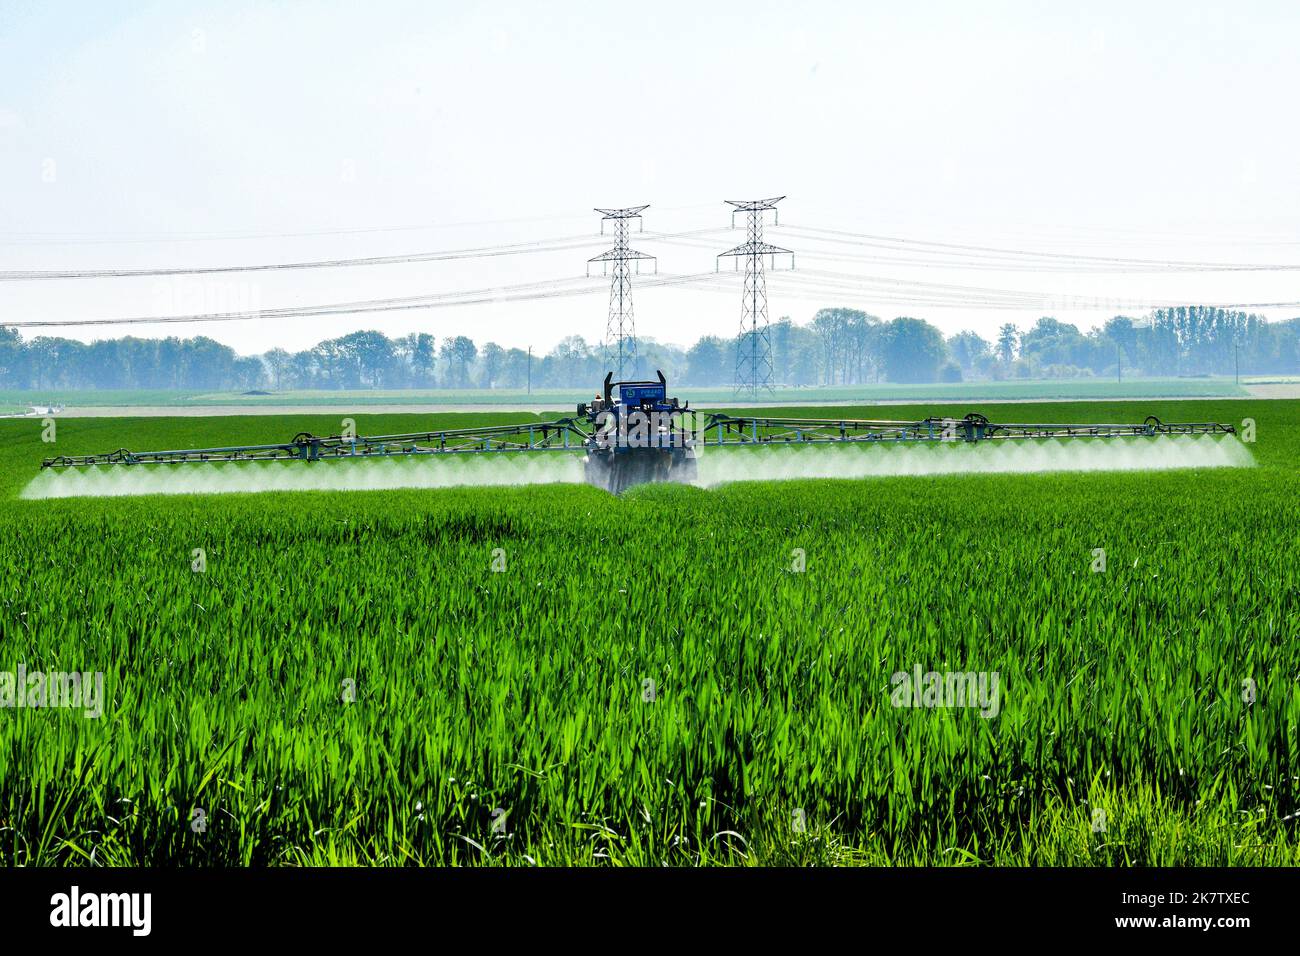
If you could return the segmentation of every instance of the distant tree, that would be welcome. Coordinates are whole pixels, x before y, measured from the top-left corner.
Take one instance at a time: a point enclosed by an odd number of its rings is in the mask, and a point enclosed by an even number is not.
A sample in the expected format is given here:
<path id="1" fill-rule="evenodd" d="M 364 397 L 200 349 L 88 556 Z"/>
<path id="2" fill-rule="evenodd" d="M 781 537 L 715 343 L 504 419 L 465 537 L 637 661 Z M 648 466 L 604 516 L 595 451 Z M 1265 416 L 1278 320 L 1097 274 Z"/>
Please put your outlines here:
<path id="1" fill-rule="evenodd" d="M 151 387 L 162 388 L 179 388 L 182 384 L 180 377 L 184 354 L 187 347 L 186 343 L 173 335 L 157 342 L 155 352 L 156 364 L 155 373 L 151 377 Z"/>
<path id="2" fill-rule="evenodd" d="M 23 344 L 17 329 L 0 326 L 0 384 L 13 388 L 21 388 L 26 365 Z"/>
<path id="3" fill-rule="evenodd" d="M 977 365 L 983 357 L 992 353 L 992 345 L 976 333 L 972 331 L 962 331 L 951 337 L 947 343 L 949 352 L 962 370 L 974 371 Z"/>
<path id="4" fill-rule="evenodd" d="M 1137 346 L 1138 332 L 1133 319 L 1125 316 L 1115 316 L 1108 320 L 1102 330 L 1102 337 L 1111 344 L 1112 349 L 1118 348 L 1126 356 L 1130 365 L 1137 361 L 1138 351 Z"/>
<path id="5" fill-rule="evenodd" d="M 1295 374 L 1300 371 L 1300 318 L 1270 323 L 1261 316 L 1217 307 L 1193 305 L 1157 310 L 1138 320 L 1119 315 L 1088 331 L 1047 316 L 1022 335 L 1014 324 L 1003 325 L 993 345 L 971 331 L 959 332 L 945 343 L 934 327 L 919 319 L 903 318 L 882 324 L 875 317 L 847 308 L 822 309 L 806 324 L 783 317 L 770 327 L 774 382 L 798 386 L 879 381 L 883 371 L 894 382 L 955 378 L 945 361 L 950 357 L 964 377 L 1072 377 L 1113 372 L 1119 350 L 1126 374 L 1232 373 L 1239 359 L 1242 373 Z M 208 392 L 272 384 L 276 388 L 431 387 L 436 365 L 442 385 L 523 388 L 528 380 L 529 360 L 525 350 L 488 343 L 480 352 L 470 337 L 456 336 L 437 344 L 429 333 L 411 333 L 392 340 L 377 331 L 357 331 L 292 354 L 275 348 L 256 359 L 241 358 L 232 348 L 207 337 L 146 339 L 130 336 L 87 343 L 44 335 L 25 341 L 17 329 L 0 326 L 0 384 L 11 389 L 82 388 L 179 388 Z M 640 375 L 662 369 L 672 382 L 698 386 L 729 385 L 734 375 L 736 339 L 705 336 L 687 348 L 642 338 Z M 591 388 L 605 373 L 596 350 L 579 336 L 571 336 L 531 363 L 534 387 Z"/>
<path id="6" fill-rule="evenodd" d="M 1007 370 L 994 352 L 990 351 L 976 359 L 973 370 L 976 375 L 980 377 L 995 380 L 1002 380 L 1005 376 Z"/>
<path id="7" fill-rule="evenodd" d="M 598 351 L 594 349 L 580 336 L 568 336 L 560 341 L 547 355 L 541 364 L 542 380 L 545 384 L 554 387 L 586 387 L 603 377 L 603 361 Z M 538 385 L 538 378 L 534 376 L 534 387 Z"/>
<path id="8" fill-rule="evenodd" d="M 1081 333 L 1077 326 L 1060 321 L 1052 317 L 1041 317 L 1032 328 L 1020 337 L 1019 349 L 1021 357 L 1033 357 L 1041 367 L 1057 366 L 1066 367 L 1091 367 L 1099 358 L 1098 339 L 1090 340 Z M 1102 355 L 1099 360 L 1104 363 L 1107 357 Z"/>
<path id="9" fill-rule="evenodd" d="M 457 336 L 444 340 L 439 353 L 444 366 L 444 386 L 452 388 L 462 388 L 468 386 L 468 371 L 477 354 L 477 349 L 472 340 L 465 336 Z"/>
<path id="10" fill-rule="evenodd" d="M 418 385 L 431 388 L 434 384 L 435 367 L 437 355 L 434 336 L 428 333 L 413 333 L 408 336 L 408 360 L 413 382 Z"/>
<path id="11" fill-rule="evenodd" d="M 729 350 L 724 340 L 715 336 L 706 336 L 699 339 L 686 353 L 687 365 L 684 383 L 699 386 L 719 385 L 726 382 L 729 374 L 726 367 Z"/>
<path id="12" fill-rule="evenodd" d="M 524 349 L 512 348 L 506 351 L 502 359 L 499 386 L 510 388 L 523 388 L 527 385 L 529 355 Z"/>
<path id="13" fill-rule="evenodd" d="M 318 362 L 318 355 L 314 349 L 300 351 L 292 355 L 291 360 L 292 371 L 290 380 L 295 387 L 302 388 L 329 387 L 322 379 Z"/>
<path id="14" fill-rule="evenodd" d="M 793 326 L 790 335 L 790 370 L 789 384 L 800 386 L 813 386 L 821 379 L 821 350 L 815 333 L 806 325 Z"/>
<path id="15" fill-rule="evenodd" d="M 273 348 L 263 355 L 263 359 L 272 387 L 277 390 L 283 389 L 291 380 L 294 366 L 293 357 L 284 348 Z"/>
<path id="16" fill-rule="evenodd" d="M 774 380 L 778 383 L 787 384 L 791 382 L 790 370 L 791 366 L 791 336 L 794 326 L 788 316 L 783 316 L 770 326 L 770 338 L 772 347 L 773 367 Z"/>
<path id="17" fill-rule="evenodd" d="M 835 384 L 836 374 L 839 370 L 841 352 L 844 351 L 846 335 L 844 309 L 821 309 L 814 316 L 811 323 L 812 330 L 817 337 L 821 347 L 822 384 L 827 385 Z"/>
<path id="18" fill-rule="evenodd" d="M 1036 357 L 1032 355 L 1018 357 L 1011 365 L 1010 370 L 1012 377 L 1022 379 L 1030 379 L 1042 377 L 1042 370 Z"/>
<path id="19" fill-rule="evenodd" d="M 367 387 L 380 387 L 391 377 L 394 371 L 396 352 L 393 342 L 380 332 L 371 330 L 354 332 L 333 340 L 338 360 L 338 366 L 343 375 L 346 384 Z"/>
<path id="20" fill-rule="evenodd" d="M 824 384 L 853 384 L 863 381 L 869 367 L 873 367 L 877 358 L 879 319 L 862 311 L 846 308 L 828 308 L 817 311 L 811 323 L 811 328 L 821 344 L 821 365 Z"/>
<path id="21" fill-rule="evenodd" d="M 333 340 L 326 340 L 319 343 L 310 350 L 310 365 L 313 370 L 313 384 L 326 388 L 341 388 L 346 386 L 341 369 L 342 358 L 338 343 Z"/>
<path id="22" fill-rule="evenodd" d="M 262 361 L 255 357 L 248 356 L 236 358 L 232 363 L 231 370 L 232 378 L 235 388 L 243 390 L 257 389 L 266 383 L 266 369 Z"/>
<path id="23" fill-rule="evenodd" d="M 1277 346 L 1276 353 L 1279 371 L 1291 370 L 1293 372 L 1300 369 L 1300 319 L 1292 319 L 1274 324 L 1270 324 L 1269 328 L 1275 332 Z M 1258 367 L 1248 363 L 1245 369 L 1253 369 Z"/>
<path id="24" fill-rule="evenodd" d="M 939 366 L 946 357 L 945 343 L 940 330 L 924 320 L 901 316 L 884 325 L 881 334 L 881 354 L 884 370 L 890 381 L 898 383 L 919 383 L 936 381 Z"/>
<path id="25" fill-rule="evenodd" d="M 1015 357 L 1019 334 L 1017 327 L 1011 323 L 1005 323 L 1000 328 L 996 345 L 998 357 L 1008 367 Z"/>
<path id="26" fill-rule="evenodd" d="M 850 310 L 846 323 L 846 346 L 844 360 L 843 381 L 850 384 L 860 384 L 868 380 L 879 366 L 882 323 L 878 317 L 856 310 Z"/>
<path id="27" fill-rule="evenodd" d="M 180 380 L 185 383 L 185 387 L 216 391 L 230 388 L 233 382 L 232 369 L 237 356 L 233 349 L 210 338 L 200 336 L 185 341 L 186 347 L 182 353 Z"/>
<path id="28" fill-rule="evenodd" d="M 638 341 L 638 354 L 644 374 L 652 378 L 656 370 L 662 370 L 670 384 L 683 381 L 687 365 L 686 350 L 676 345 L 661 342 L 651 336 L 639 336 Z"/>
<path id="29" fill-rule="evenodd" d="M 482 349 L 480 353 L 480 359 L 482 370 L 479 386 L 486 389 L 494 387 L 502 369 L 502 363 L 505 353 L 501 346 L 493 342 L 489 342 Z"/>
<path id="30" fill-rule="evenodd" d="M 37 388 L 49 387 L 58 383 L 52 380 L 62 372 L 58 347 L 59 339 L 42 336 L 38 336 L 27 344 L 24 350 L 27 355 L 33 370 L 28 382 L 29 386 Z"/>
<path id="31" fill-rule="evenodd" d="M 771 327 L 770 335 L 772 350 L 774 383 L 799 386 L 816 384 L 823 377 L 822 364 L 823 345 L 810 325 L 795 324 L 787 317 L 783 317 Z M 734 371 L 734 367 L 725 370 L 725 378 L 719 378 L 715 384 L 730 384 Z"/>
<path id="32" fill-rule="evenodd" d="M 1242 370 L 1288 373 L 1297 367 L 1290 350 L 1287 323 L 1269 323 L 1257 315 L 1205 306 L 1182 306 L 1177 308 L 1154 310 L 1138 332 L 1137 341 L 1143 367 L 1171 372 L 1181 372 L 1232 374 L 1240 360 Z"/>

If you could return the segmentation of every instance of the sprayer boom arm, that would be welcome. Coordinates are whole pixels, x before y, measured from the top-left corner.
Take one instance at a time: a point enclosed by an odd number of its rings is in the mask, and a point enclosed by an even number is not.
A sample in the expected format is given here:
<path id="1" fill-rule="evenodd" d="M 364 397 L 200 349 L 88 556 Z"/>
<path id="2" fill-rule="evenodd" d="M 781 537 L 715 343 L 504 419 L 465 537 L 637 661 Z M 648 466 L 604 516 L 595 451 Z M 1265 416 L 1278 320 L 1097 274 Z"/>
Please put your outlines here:
<path id="1" fill-rule="evenodd" d="M 707 417 L 702 435 L 704 445 L 748 444 L 901 441 L 907 442 L 1136 437 L 1166 435 L 1235 434 L 1232 424 L 1212 423 L 1164 423 L 1152 415 L 1140 424 L 1095 423 L 1087 424 L 992 423 L 982 415 L 972 414 L 959 418 L 933 417 L 918 421 L 736 417 L 722 414 Z"/>
<path id="2" fill-rule="evenodd" d="M 54 457 L 43 460 L 42 468 L 155 463 L 199 463 L 268 460 L 294 460 L 311 461 L 330 458 L 376 457 L 509 451 L 580 451 L 589 437 L 573 418 L 554 421 L 378 436 L 340 436 L 320 437 L 302 432 L 286 443 L 138 452 L 123 449 L 98 455 Z"/>

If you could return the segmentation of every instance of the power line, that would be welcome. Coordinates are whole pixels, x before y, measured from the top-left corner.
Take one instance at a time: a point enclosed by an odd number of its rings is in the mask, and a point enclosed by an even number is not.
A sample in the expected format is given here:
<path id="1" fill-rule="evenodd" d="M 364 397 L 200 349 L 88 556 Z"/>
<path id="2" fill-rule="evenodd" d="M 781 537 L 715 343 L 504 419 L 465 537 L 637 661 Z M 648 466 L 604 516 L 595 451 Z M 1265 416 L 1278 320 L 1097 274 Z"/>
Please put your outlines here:
<path id="1" fill-rule="evenodd" d="M 772 227 L 786 229 L 810 242 L 879 250 L 881 254 L 832 254 L 800 251 L 800 256 L 820 261 L 1035 273 L 1095 273 L 1217 271 L 1292 271 L 1300 265 L 1208 262 L 1081 255 L 891 237 L 806 226 L 781 226 L 777 220 Z M 1190 304 L 1184 301 L 1145 302 L 1126 297 L 1093 297 L 955 284 L 815 269 L 781 275 L 800 299 L 851 295 L 873 303 L 950 308 L 1014 310 L 1063 309 L 1079 310 L 1164 308 Z M 600 287 L 579 286 L 590 278 L 575 277 L 478 289 L 267 310 L 150 317 L 4 322 L 17 329 L 236 321 L 263 318 L 291 318 L 536 300 L 597 293 Z M 746 212 L 746 241 L 717 256 L 746 260 L 735 377 L 736 391 L 754 395 L 771 385 L 771 357 L 765 261 L 794 253 L 763 241 L 764 215 L 784 197 L 730 202 L 734 230 L 736 213 Z M 402 255 L 192 268 L 0 271 L 0 281 L 215 274 L 399 264 L 515 255 L 590 247 L 597 239 L 596 235 L 559 237 L 518 243 Z M 628 226 L 648 206 L 596 210 L 616 226 L 615 247 L 587 261 L 614 267 L 605 341 L 611 366 L 622 376 L 635 366 L 637 344 L 631 294 L 632 262 L 656 258 L 628 247 Z M 641 280 L 645 286 L 687 287 L 713 292 L 735 289 L 718 273 L 657 276 L 653 279 Z M 671 233 L 639 232 L 643 240 L 688 248 L 712 248 L 704 237 L 727 231 L 720 227 Z M 1221 303 L 1214 308 L 1255 309 L 1300 308 L 1296 302 Z"/>
<path id="2" fill-rule="evenodd" d="M 586 275 L 492 288 L 392 298 L 232 312 L 201 313 L 184 315 L 65 320 L 32 320 L 0 323 L 6 328 L 70 328 L 88 326 L 124 326 L 129 325 L 203 323 L 314 317 L 428 309 L 498 303 L 534 301 L 560 297 L 593 295 L 602 291 L 604 285 L 592 285 Z M 654 276 L 644 281 L 643 286 L 667 287 L 691 284 L 716 278 L 713 272 L 695 274 Z M 563 288 L 577 283 L 587 284 L 576 288 Z"/>
<path id="3" fill-rule="evenodd" d="M 1033 251 L 865 234 L 796 225 L 782 227 L 798 234 L 806 233 L 826 236 L 820 241 L 845 243 L 896 251 L 905 249 L 923 254 L 984 259 L 999 258 L 1009 261 L 1032 261 L 1086 263 L 1096 265 L 1139 267 L 1193 271 L 1300 271 L 1300 264 L 1280 263 L 1231 263 L 1177 260 L 1165 260 Z"/>
<path id="4" fill-rule="evenodd" d="M 495 257 L 558 251 L 589 247 L 600 240 L 594 235 L 565 237 L 502 245 L 400 255 L 345 258 L 264 264 L 247 264 L 228 266 L 151 268 L 137 269 L 41 270 L 0 271 L 0 281 L 16 281 L 103 278 L 155 277 L 356 267 Z"/>
<path id="5" fill-rule="evenodd" d="M 836 254 L 813 251 L 800 251 L 801 260 L 811 259 L 817 261 L 850 263 L 859 262 L 882 265 L 951 270 L 995 271 L 1029 273 L 1098 275 L 1201 271 L 1197 270 L 1144 267 L 1126 267 L 1091 264 L 1051 263 L 1013 258 L 950 258 L 945 253 L 920 250 L 915 254 L 923 256 L 928 253 L 929 258 L 902 257 L 871 254 Z M 686 248 L 710 248 L 710 244 L 689 238 L 665 238 L 656 240 L 671 245 Z M 801 236 L 805 241 L 822 242 L 834 242 L 838 241 L 816 236 Z M 894 251 L 893 247 L 879 246 L 884 251 Z M 864 245 L 850 242 L 849 245 Z"/>
<path id="6" fill-rule="evenodd" d="M 473 290 L 240 312 L 70 320 L 37 320 L 0 323 L 13 328 L 71 328 L 89 326 L 202 323 L 301 318 L 532 301 L 599 294 L 603 288 L 585 276 L 570 277 Z M 788 293 L 802 299 L 855 297 L 867 303 L 1006 311 L 1028 311 L 1051 306 L 1080 309 L 1111 308 L 1094 300 L 973 287 L 948 287 L 935 283 L 909 283 L 904 280 L 807 270 L 800 272 L 778 271 L 778 280 L 801 286 Z M 660 274 L 641 280 L 642 287 L 690 288 L 734 296 L 735 284 L 725 273 L 707 272 L 690 274 Z M 1266 302 L 1199 303 L 1212 308 L 1235 309 L 1300 308 L 1300 301 Z M 1194 303 L 1176 300 L 1128 302 L 1133 309 L 1173 308 Z M 882 291 L 871 284 L 897 284 L 900 288 Z"/>
<path id="7" fill-rule="evenodd" d="M 191 267 L 157 267 L 133 269 L 31 270 L 0 271 L 0 282 L 72 279 L 154 277 L 272 271 L 279 271 L 403 264 L 505 256 L 562 251 L 589 247 L 599 243 L 601 235 L 589 234 L 527 241 L 519 243 L 399 255 L 327 259 L 281 263 Z M 692 237 L 719 233 L 726 230 L 711 228 L 672 233 L 648 233 L 646 238 L 665 241 L 688 240 Z"/>

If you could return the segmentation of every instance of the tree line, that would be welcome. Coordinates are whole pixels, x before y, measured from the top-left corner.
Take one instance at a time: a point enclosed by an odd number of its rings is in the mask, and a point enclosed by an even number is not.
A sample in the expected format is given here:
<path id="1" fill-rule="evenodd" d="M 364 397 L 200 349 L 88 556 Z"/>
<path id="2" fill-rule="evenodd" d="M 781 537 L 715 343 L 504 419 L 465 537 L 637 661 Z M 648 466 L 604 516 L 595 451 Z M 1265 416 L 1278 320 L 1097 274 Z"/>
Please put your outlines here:
<path id="1" fill-rule="evenodd" d="M 770 325 L 774 384 L 798 386 L 933 382 L 1019 378 L 1070 378 L 1125 375 L 1290 374 L 1300 373 L 1300 318 L 1271 323 L 1257 315 L 1202 306 L 1160 309 L 1140 318 L 1117 316 L 1088 331 L 1047 316 L 1025 330 L 1007 322 L 991 340 L 969 330 L 946 337 L 935 325 L 913 316 L 884 320 L 855 309 L 826 307 L 802 324 L 785 317 Z M 357 331 L 293 353 L 280 348 L 247 357 L 207 337 L 150 339 L 131 337 L 84 342 L 42 335 L 25 341 L 15 329 L 0 327 L 0 388 L 269 390 L 407 388 L 589 388 L 604 377 L 606 364 L 599 344 L 570 335 L 543 356 L 459 335 L 438 339 L 426 332 L 390 338 L 377 331 Z M 637 377 L 661 369 L 674 381 L 697 386 L 731 385 L 734 376 L 737 339 L 705 335 L 688 348 L 641 338 Z"/>

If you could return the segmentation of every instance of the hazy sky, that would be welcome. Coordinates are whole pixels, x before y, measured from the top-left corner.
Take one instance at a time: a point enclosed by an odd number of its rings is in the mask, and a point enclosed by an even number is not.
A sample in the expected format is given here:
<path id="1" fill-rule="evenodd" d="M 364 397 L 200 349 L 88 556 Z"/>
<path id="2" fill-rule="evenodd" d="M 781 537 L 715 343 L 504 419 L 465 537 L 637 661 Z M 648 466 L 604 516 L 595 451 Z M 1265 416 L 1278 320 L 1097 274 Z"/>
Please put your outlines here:
<path id="1" fill-rule="evenodd" d="M 951 268 L 962 259 L 925 247 L 907 263 L 860 236 L 882 236 L 1104 257 L 1300 265 L 1300 131 L 1293 101 L 1300 84 L 1300 7 L 1297 3 L 847 3 L 461 4 L 380 0 L 358 3 L 0 2 L 0 270 L 224 265 L 427 252 L 576 237 L 568 248 L 532 254 L 371 267 L 163 280 L 149 278 L 0 282 L 0 322 L 186 314 L 248 304 L 268 308 L 489 288 L 583 276 L 586 259 L 604 249 L 592 207 L 648 203 L 646 232 L 719 231 L 680 243 L 637 239 L 666 275 L 710 271 L 716 253 L 740 241 L 722 200 L 787 195 L 769 240 L 798 251 L 796 274 L 771 277 L 771 315 L 806 320 L 819 306 L 852 305 L 882 316 L 923 315 L 950 333 L 967 327 L 988 335 L 1004 320 L 1029 325 L 1045 308 L 995 310 L 963 304 L 940 307 L 918 282 L 1112 300 L 1086 311 L 1064 298 L 1052 314 L 1088 326 L 1151 301 L 1297 302 L 1300 271 L 1160 272 Z M 607 296 L 601 294 L 401 312 L 214 324 L 65 329 L 72 336 L 207 334 L 249 353 L 278 345 L 293 349 L 357 328 L 454 334 L 545 350 L 568 333 L 599 341 L 606 322 Z M 644 287 L 635 296 L 639 332 L 671 342 L 736 332 L 741 296 L 732 288 Z M 1261 309 L 1273 319 L 1300 315 L 1300 308 Z"/>

